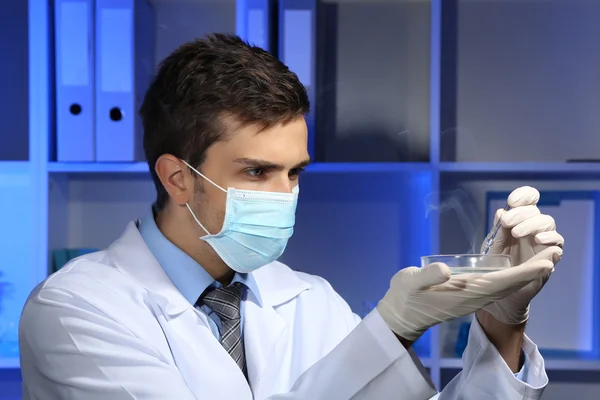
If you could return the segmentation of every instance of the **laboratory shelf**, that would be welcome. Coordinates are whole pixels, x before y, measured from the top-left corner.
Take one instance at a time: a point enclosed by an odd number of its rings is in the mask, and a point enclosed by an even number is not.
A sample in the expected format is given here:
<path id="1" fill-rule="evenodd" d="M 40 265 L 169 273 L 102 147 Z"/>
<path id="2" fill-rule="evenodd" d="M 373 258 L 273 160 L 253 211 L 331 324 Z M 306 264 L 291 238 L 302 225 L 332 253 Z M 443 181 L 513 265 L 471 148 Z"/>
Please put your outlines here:
<path id="1" fill-rule="evenodd" d="M 403 162 L 373 163 L 351 163 L 319 162 L 315 162 L 307 167 L 307 172 L 322 172 L 326 173 L 337 172 L 408 172 L 420 172 L 433 170 L 431 164 L 426 162 L 421 163 Z"/>
<path id="2" fill-rule="evenodd" d="M 0 161 L 0 173 L 21 172 L 25 171 L 29 168 L 29 164 L 30 165 L 28 161 Z"/>
<path id="3" fill-rule="evenodd" d="M 600 371 L 600 360 L 563 359 L 544 358 L 545 364 L 547 370 L 561 370 L 584 371 Z M 462 369 L 462 359 L 455 357 L 453 358 L 442 358 L 439 364 L 440 368 L 453 369 Z"/>
<path id="4" fill-rule="evenodd" d="M 406 172 L 437 171 L 448 173 L 489 174 L 525 174 L 569 176 L 584 175 L 600 175 L 600 163 L 505 163 L 453 162 L 442 162 L 436 165 L 426 162 L 421 163 L 405 162 L 374 163 L 316 162 L 307 167 L 307 172 L 322 172 L 326 173 L 339 172 Z M 100 163 L 92 162 L 88 163 L 68 162 L 48 162 L 48 172 L 55 173 L 119 173 L 148 172 L 148 167 L 145 162 L 115 163 Z M 0 168 L 11 168 L 27 165 L 27 162 L 13 161 L 0 161 Z"/>
<path id="5" fill-rule="evenodd" d="M 147 163 L 143 162 L 121 163 L 80 163 L 72 162 L 74 163 L 62 162 L 51 162 L 47 164 L 49 173 L 148 173 L 149 169 Z"/>
<path id="6" fill-rule="evenodd" d="M 419 172 L 433 170 L 431 164 L 427 163 L 398 163 L 394 162 L 386 163 L 338 163 L 316 162 L 307 167 L 306 171 L 313 173 L 331 173 L 362 172 Z M 66 162 L 48 162 L 48 172 L 53 173 L 139 173 L 149 173 L 148 164 L 144 162 L 120 163 L 98 163 L 92 162 L 88 163 Z"/>
<path id="7" fill-rule="evenodd" d="M 545 365 L 548 370 L 562 370 L 585 371 L 600 371 L 600 360 L 590 360 L 568 359 L 559 359 L 545 358 Z"/>
<path id="8" fill-rule="evenodd" d="M 500 174 L 522 174 L 551 175 L 564 176 L 589 175 L 600 175 L 600 163 L 581 163 L 577 162 L 571 163 L 549 162 L 526 162 L 514 163 L 494 162 L 490 163 L 472 162 L 441 162 L 438 169 L 442 172 L 451 172 L 477 174 L 485 174 L 489 173 Z"/>
<path id="9" fill-rule="evenodd" d="M 4 358 L 0 357 L 0 369 L 15 369 L 20 368 L 20 360 L 18 357 L 12 358 Z"/>

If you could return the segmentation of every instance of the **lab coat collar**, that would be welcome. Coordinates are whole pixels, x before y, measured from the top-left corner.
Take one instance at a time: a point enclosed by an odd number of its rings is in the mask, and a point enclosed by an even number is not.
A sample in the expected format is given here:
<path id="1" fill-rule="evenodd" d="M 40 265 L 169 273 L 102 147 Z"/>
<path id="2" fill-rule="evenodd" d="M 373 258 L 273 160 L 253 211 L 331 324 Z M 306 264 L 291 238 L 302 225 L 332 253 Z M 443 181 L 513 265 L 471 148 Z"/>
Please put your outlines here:
<path id="1" fill-rule="evenodd" d="M 155 295 L 159 306 L 165 313 L 172 316 L 182 313 L 194 307 L 178 290 L 158 262 L 148 247 L 138 229 L 139 221 L 129 222 L 121 237 L 108 247 L 107 252 L 115 266 L 124 274 L 138 283 L 146 289 L 150 295 Z"/>
<path id="2" fill-rule="evenodd" d="M 107 251 L 117 269 L 140 284 L 150 292 L 158 296 L 159 305 L 167 315 L 176 315 L 184 312 L 194 307 L 178 290 L 155 258 L 146 244 L 138 229 L 139 220 L 128 224 L 122 236 L 109 246 Z M 302 279 L 286 265 L 276 261 L 260 268 L 252 273 L 257 286 L 262 298 L 263 307 L 274 307 L 282 304 L 294 298 L 304 291 L 310 288 L 310 284 Z"/>
<path id="3" fill-rule="evenodd" d="M 268 306 L 275 307 L 287 302 L 296 297 L 304 291 L 310 289 L 311 285 L 307 282 L 301 279 L 297 273 L 284 264 L 275 261 L 260 268 L 252 273 L 262 298 L 264 304 Z"/>

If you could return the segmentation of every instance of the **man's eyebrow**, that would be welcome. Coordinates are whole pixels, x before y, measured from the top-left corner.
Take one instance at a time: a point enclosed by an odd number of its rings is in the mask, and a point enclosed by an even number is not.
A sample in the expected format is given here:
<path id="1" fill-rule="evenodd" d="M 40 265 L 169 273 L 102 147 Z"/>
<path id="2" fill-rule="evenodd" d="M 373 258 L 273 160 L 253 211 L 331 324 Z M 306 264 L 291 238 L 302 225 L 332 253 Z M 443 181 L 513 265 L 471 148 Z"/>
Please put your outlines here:
<path id="1" fill-rule="evenodd" d="M 233 161 L 237 163 L 243 164 L 250 167 L 259 168 L 279 170 L 285 169 L 285 166 L 268 161 L 264 160 L 247 158 L 238 158 Z"/>
<path id="2" fill-rule="evenodd" d="M 293 169 L 299 169 L 307 167 L 313 161 L 309 158 L 305 160 L 296 165 Z"/>
<path id="3" fill-rule="evenodd" d="M 249 167 L 276 170 L 284 170 L 285 166 L 283 165 L 264 160 L 259 159 L 243 158 L 238 158 L 233 161 L 237 163 L 243 164 Z M 311 163 L 310 158 L 299 163 L 291 169 L 303 168 Z"/>

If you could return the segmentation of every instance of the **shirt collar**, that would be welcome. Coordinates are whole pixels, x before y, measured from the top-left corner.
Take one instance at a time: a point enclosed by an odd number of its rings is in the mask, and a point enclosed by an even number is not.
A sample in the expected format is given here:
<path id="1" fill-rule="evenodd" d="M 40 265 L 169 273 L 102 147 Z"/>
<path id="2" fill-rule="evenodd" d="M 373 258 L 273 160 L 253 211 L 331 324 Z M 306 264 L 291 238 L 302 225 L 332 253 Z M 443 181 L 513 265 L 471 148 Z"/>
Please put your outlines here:
<path id="1" fill-rule="evenodd" d="M 210 286 L 221 287 L 221 284 L 213 279 L 211 275 L 199 264 L 193 259 L 167 239 L 162 233 L 156 224 L 153 215 L 149 215 L 142 219 L 139 225 L 139 231 L 149 249 L 173 283 L 190 304 L 194 305 L 202 293 Z M 262 306 L 262 301 L 258 287 L 252 273 L 245 274 L 235 273 L 232 283 L 239 282 L 243 283 L 254 296 L 259 306 Z"/>

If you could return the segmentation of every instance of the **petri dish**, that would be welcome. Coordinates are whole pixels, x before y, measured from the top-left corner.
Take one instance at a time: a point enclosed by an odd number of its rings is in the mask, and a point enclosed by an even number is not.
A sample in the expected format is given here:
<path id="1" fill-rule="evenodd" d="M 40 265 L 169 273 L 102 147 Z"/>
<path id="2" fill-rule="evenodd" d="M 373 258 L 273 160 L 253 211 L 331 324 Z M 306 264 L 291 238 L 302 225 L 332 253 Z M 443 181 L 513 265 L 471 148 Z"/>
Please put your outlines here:
<path id="1" fill-rule="evenodd" d="M 453 275 L 457 274 L 474 273 L 481 274 L 500 270 L 512 267 L 512 261 L 510 255 L 482 254 L 451 254 L 447 255 L 433 255 L 421 257 L 421 267 L 437 262 L 445 264 L 449 266 Z"/>

